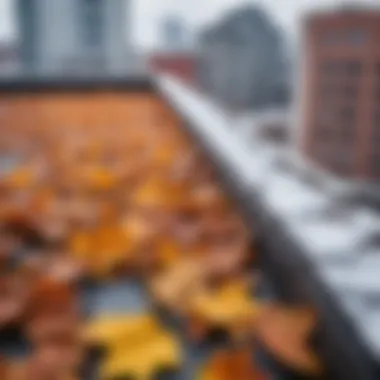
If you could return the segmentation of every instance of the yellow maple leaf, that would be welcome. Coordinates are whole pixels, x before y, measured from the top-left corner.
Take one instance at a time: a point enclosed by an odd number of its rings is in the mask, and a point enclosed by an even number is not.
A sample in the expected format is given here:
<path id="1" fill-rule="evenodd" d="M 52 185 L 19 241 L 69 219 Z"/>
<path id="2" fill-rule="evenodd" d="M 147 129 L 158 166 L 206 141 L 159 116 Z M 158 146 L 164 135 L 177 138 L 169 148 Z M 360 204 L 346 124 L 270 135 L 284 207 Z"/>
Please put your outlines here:
<path id="1" fill-rule="evenodd" d="M 120 314 L 122 315 L 101 316 L 89 322 L 85 327 L 83 333 L 83 340 L 89 345 L 107 347 L 111 347 L 121 341 L 128 341 L 132 343 L 136 341 L 143 340 L 156 332 L 160 327 L 155 318 L 148 314 L 141 315 L 139 314 Z"/>
<path id="2" fill-rule="evenodd" d="M 134 379 L 139 380 L 146 380 L 153 379 L 155 374 L 162 369 L 176 369 L 180 366 L 182 359 L 180 346 L 176 339 L 171 334 L 164 332 L 157 332 L 143 341 L 138 345 L 133 345 L 127 341 L 113 349 L 109 356 L 104 362 L 100 370 L 100 378 L 104 380 L 109 380 L 125 376 L 130 376 Z"/>
<path id="3" fill-rule="evenodd" d="M 221 328 L 233 334 L 248 332 L 252 319 L 261 311 L 261 306 L 259 302 L 253 298 L 243 281 L 236 280 L 221 286 L 221 287 L 215 290 L 208 290 L 195 294 L 191 302 L 190 314 L 195 320 L 200 321 L 207 327 L 214 328 Z"/>
<path id="4" fill-rule="evenodd" d="M 130 315 L 125 315 L 104 316 L 96 319 L 88 324 L 84 330 L 83 338 L 86 344 L 90 346 L 99 346 L 106 349 L 106 357 L 101 366 L 100 374 L 100 378 L 105 380 L 112 379 L 124 376 L 132 376 L 136 379 L 151 379 L 156 372 L 164 368 L 177 368 L 181 363 L 181 351 L 179 343 L 171 333 L 165 330 L 153 316 L 149 314 L 142 314 Z"/>

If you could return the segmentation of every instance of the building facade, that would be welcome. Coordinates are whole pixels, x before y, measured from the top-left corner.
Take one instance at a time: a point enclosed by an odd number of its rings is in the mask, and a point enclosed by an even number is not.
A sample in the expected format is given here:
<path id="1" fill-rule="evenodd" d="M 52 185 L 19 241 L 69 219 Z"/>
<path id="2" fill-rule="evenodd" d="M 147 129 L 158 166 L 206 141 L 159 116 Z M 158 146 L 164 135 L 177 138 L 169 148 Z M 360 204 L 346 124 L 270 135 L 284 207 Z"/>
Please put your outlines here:
<path id="1" fill-rule="evenodd" d="M 169 74 L 176 77 L 186 83 L 193 86 L 196 85 L 196 56 L 194 52 L 188 51 L 160 51 L 151 53 L 149 57 L 149 68 L 155 72 Z"/>
<path id="2" fill-rule="evenodd" d="M 0 77 L 4 77 L 8 76 L 17 75 L 20 69 L 20 58 L 17 44 L 4 42 L 0 44 Z"/>
<path id="3" fill-rule="evenodd" d="M 185 20 L 178 16 L 170 16 L 163 20 L 161 28 L 161 44 L 162 50 L 171 51 L 175 51 L 187 49 L 189 46 L 190 39 L 189 32 Z"/>
<path id="4" fill-rule="evenodd" d="M 301 93 L 302 105 L 299 143 L 303 152 L 313 161 L 339 176 L 360 180 L 380 180 L 380 10 L 341 9 L 331 12 L 311 15 L 305 22 L 303 67 L 303 76 Z"/>
<path id="5" fill-rule="evenodd" d="M 198 74 L 200 86 L 224 106 L 229 108 L 246 110 L 269 105 L 281 104 L 286 101 L 289 88 L 289 67 L 285 53 L 285 41 L 281 33 L 262 10 L 254 6 L 245 6 L 236 10 L 201 33 L 198 44 L 199 53 L 198 68 Z"/>
<path id="6" fill-rule="evenodd" d="M 92 72 L 105 71 L 118 73 L 125 71 L 128 66 L 128 36 L 126 28 L 127 2 L 124 0 L 17 0 L 17 11 L 20 35 L 20 50 L 25 71 L 40 72 L 46 74 L 52 73 Z"/>

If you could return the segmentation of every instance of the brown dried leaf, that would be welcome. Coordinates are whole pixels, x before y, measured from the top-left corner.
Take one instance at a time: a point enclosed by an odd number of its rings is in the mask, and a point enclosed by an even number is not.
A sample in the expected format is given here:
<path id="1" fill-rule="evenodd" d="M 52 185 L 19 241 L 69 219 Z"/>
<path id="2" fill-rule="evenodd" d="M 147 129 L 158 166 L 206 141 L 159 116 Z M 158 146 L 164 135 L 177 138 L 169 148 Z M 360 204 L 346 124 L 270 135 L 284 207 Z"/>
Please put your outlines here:
<path id="1" fill-rule="evenodd" d="M 316 374 L 321 371 L 321 364 L 316 355 L 308 345 L 308 341 L 317 321 L 315 312 L 311 308 L 297 307 L 293 308 L 280 305 L 271 305 L 264 308 L 258 318 L 254 320 L 254 330 L 258 338 L 267 350 L 278 360 L 294 369 L 304 373 Z"/>

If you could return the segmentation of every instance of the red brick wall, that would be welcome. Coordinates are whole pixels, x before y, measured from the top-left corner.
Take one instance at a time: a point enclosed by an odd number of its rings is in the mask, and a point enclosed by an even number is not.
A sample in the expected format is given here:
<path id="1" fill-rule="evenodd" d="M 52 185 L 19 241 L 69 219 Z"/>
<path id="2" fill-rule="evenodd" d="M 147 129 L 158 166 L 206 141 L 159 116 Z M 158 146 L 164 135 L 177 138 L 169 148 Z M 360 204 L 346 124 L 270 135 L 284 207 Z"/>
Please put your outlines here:
<path id="1" fill-rule="evenodd" d="M 380 12 L 350 11 L 342 11 L 334 13 L 313 15 L 307 20 L 305 27 L 303 64 L 306 70 L 303 92 L 305 99 L 305 108 L 303 112 L 303 150 L 310 157 L 328 169 L 341 175 L 360 179 L 380 179 L 380 116 L 376 122 L 376 113 L 380 111 Z M 377 171 L 373 166 L 378 157 L 379 167 Z M 378 145 L 375 143 L 377 134 Z"/>

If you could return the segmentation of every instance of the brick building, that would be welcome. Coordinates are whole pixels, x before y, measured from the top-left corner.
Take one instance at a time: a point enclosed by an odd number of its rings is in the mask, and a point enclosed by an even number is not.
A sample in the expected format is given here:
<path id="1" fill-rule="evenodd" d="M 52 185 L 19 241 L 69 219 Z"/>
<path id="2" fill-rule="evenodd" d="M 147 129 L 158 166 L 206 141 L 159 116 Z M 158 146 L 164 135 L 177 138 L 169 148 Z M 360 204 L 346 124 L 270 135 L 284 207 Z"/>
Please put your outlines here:
<path id="1" fill-rule="evenodd" d="M 301 140 L 303 152 L 315 162 L 337 175 L 358 180 L 380 180 L 380 10 L 340 9 L 333 12 L 314 14 L 307 19 L 305 25 L 302 90 L 300 99 L 302 103 Z"/>
<path id="2" fill-rule="evenodd" d="M 196 56 L 194 52 L 186 51 L 162 51 L 160 52 L 152 53 L 149 58 L 149 66 L 153 71 L 157 72 L 170 74 L 176 77 L 189 84 L 194 85 L 196 81 Z"/>

